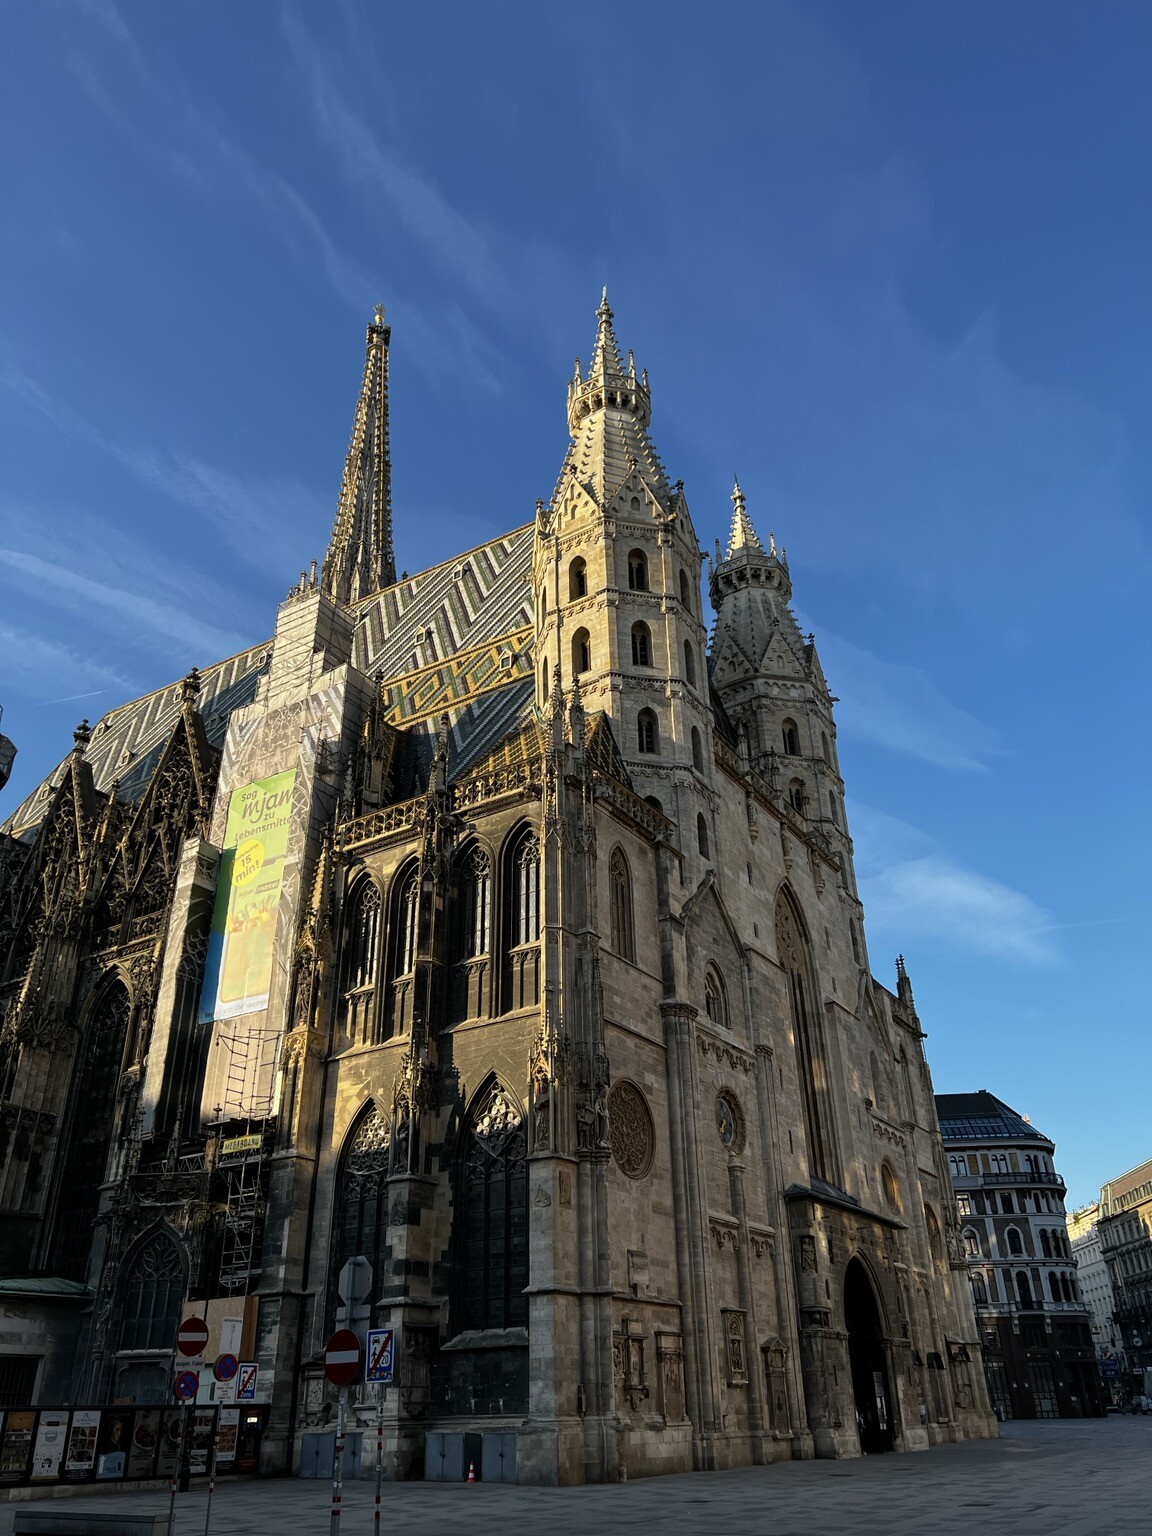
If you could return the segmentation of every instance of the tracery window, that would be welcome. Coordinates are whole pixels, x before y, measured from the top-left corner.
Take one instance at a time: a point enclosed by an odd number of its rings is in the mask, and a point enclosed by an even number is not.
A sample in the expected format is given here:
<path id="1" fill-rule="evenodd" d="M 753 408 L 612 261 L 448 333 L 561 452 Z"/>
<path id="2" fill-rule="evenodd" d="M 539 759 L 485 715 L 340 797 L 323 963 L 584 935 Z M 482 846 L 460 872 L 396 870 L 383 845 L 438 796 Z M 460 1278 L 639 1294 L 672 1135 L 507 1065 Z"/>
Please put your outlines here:
<path id="1" fill-rule="evenodd" d="M 386 1273 L 385 1254 L 388 1226 L 387 1180 L 389 1175 L 390 1126 L 375 1104 L 369 1104 L 353 1131 L 344 1151 L 337 1180 L 331 1261 L 331 1291 L 334 1297 L 336 1278 L 347 1260 L 361 1254 L 369 1260 L 377 1277 Z"/>
<path id="2" fill-rule="evenodd" d="M 715 965 L 709 963 L 705 975 L 704 996 L 706 1016 L 714 1023 L 724 1028 L 730 1028 L 730 1021 L 726 989 L 719 971 Z"/>
<path id="3" fill-rule="evenodd" d="M 473 845 L 461 862 L 459 891 L 460 903 L 460 958 L 467 959 L 488 953 L 490 945 L 491 865 L 488 855 L 481 847 Z"/>
<path id="4" fill-rule="evenodd" d="M 528 1253 L 527 1144 L 521 1109 L 500 1085 L 493 1083 L 470 1113 L 462 1136 L 453 1234 L 456 1331 L 527 1327 L 527 1298 L 523 1293 L 529 1278 Z"/>
<path id="5" fill-rule="evenodd" d="M 539 1000 L 539 988 L 541 915 L 540 850 L 536 834 L 529 826 L 522 826 L 506 843 L 501 858 L 502 924 L 501 1003 L 499 1011 L 504 1012 L 535 1006 Z"/>
<path id="6" fill-rule="evenodd" d="M 178 1324 L 186 1284 L 185 1269 L 180 1248 L 174 1236 L 166 1230 L 158 1230 L 144 1240 L 128 1262 L 122 1291 L 120 1335 L 117 1347 L 119 1351 L 166 1350 L 171 1348 Z"/>
<path id="7" fill-rule="evenodd" d="M 365 876 L 353 888 L 347 903 L 340 989 L 343 994 L 356 989 L 375 985 L 379 945 L 380 894 L 376 884 Z"/>
<path id="8" fill-rule="evenodd" d="M 609 866 L 609 875 L 611 891 L 610 923 L 611 929 L 611 947 L 616 954 L 631 962 L 635 961 L 632 885 L 627 860 L 622 850 L 617 847 L 612 853 Z"/>
<path id="9" fill-rule="evenodd" d="M 633 549 L 628 556 L 628 580 L 630 589 L 638 591 L 647 591 L 649 586 L 648 577 L 648 564 L 646 555 L 640 549 Z"/>
<path id="10" fill-rule="evenodd" d="M 639 667 L 650 667 L 652 663 L 652 646 L 649 626 L 643 622 L 637 622 L 632 627 L 631 636 L 632 658 L 633 665 Z"/>
<path id="11" fill-rule="evenodd" d="M 514 910 L 514 942 L 517 946 L 534 943 L 540 938 L 539 886 L 539 848 L 535 837 L 530 836 L 524 839 L 516 851 L 514 866 L 515 905 Z"/>
<path id="12" fill-rule="evenodd" d="M 804 1104 L 811 1170 L 819 1178 L 836 1183 L 831 1136 L 832 1115 L 829 1105 L 823 1031 L 811 999 L 817 995 L 810 946 L 798 911 L 786 891 L 782 891 L 776 903 L 776 936 L 778 960 L 787 975 L 792 1028 Z"/>

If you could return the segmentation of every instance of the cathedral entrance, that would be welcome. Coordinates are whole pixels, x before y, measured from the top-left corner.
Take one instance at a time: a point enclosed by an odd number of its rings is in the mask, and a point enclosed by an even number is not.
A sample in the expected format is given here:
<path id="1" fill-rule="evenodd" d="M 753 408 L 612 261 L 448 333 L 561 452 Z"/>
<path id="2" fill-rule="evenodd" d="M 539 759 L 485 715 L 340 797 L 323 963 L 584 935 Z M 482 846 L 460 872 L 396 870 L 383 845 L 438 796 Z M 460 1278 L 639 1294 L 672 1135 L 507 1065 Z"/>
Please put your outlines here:
<path id="1" fill-rule="evenodd" d="M 880 1315 L 873 1287 L 864 1266 L 854 1258 L 848 1265 L 845 1277 L 844 1309 L 857 1425 L 862 1453 L 869 1454 L 892 1451 L 894 1447 L 893 1405 Z"/>

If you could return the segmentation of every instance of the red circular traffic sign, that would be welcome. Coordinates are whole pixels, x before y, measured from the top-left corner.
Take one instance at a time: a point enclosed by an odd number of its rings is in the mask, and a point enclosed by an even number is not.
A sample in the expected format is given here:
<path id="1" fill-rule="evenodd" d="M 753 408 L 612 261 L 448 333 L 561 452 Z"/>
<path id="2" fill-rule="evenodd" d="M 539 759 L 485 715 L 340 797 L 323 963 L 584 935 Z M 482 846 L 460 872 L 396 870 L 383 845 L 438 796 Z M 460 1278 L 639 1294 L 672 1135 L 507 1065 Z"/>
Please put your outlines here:
<path id="1" fill-rule="evenodd" d="M 191 1371 L 182 1371 L 176 1377 L 174 1386 L 175 1396 L 183 1402 L 196 1397 L 199 1387 L 199 1376 L 197 1372 Z"/>
<path id="2" fill-rule="evenodd" d="M 182 1321 L 177 1332 L 176 1343 L 177 1351 L 184 1356 L 195 1356 L 201 1354 L 210 1337 L 210 1331 L 207 1324 L 202 1318 L 191 1316 Z"/>
<path id="3" fill-rule="evenodd" d="M 329 1381 L 338 1386 L 349 1386 L 358 1376 L 362 1363 L 361 1347 L 355 1334 L 347 1329 L 337 1329 L 327 1342 L 324 1359 L 324 1370 Z"/>
<path id="4" fill-rule="evenodd" d="M 239 1369 L 238 1357 L 230 1353 L 223 1353 L 217 1359 L 214 1366 L 215 1379 L 220 1382 L 227 1382 L 232 1380 L 236 1375 Z"/>

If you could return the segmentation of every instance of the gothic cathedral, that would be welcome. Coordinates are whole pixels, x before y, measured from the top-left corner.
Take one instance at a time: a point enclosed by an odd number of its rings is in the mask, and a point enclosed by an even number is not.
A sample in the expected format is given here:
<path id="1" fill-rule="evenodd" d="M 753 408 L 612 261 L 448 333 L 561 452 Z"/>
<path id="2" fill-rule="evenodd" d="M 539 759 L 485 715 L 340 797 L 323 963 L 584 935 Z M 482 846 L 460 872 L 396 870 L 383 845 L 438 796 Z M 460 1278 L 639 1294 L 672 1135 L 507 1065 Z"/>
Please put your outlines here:
<path id="1" fill-rule="evenodd" d="M 682 484 L 670 481 L 650 439 L 650 381 L 619 348 L 605 297 L 591 365 L 568 384 L 569 446 L 554 495 L 532 522 L 417 575 L 397 578 L 393 551 L 388 397 L 389 327 L 377 311 L 330 549 L 288 593 L 271 639 L 77 729 L 74 750 L 0 832 L 0 1316 L 17 1304 L 42 1355 L 40 1402 L 169 1401 L 176 1325 L 193 1312 L 258 1368 L 265 1471 L 296 1471 L 302 1436 L 330 1424 L 334 1394 L 320 1370 L 324 1341 L 337 1321 L 398 1329 L 397 1377 L 384 1405 L 386 1475 L 422 1476 L 431 1435 L 501 1432 L 523 1481 L 554 1484 L 921 1447 L 994 1433 L 918 1014 L 902 962 L 892 991 L 869 971 L 829 689 L 812 639 L 796 626 L 786 553 L 760 538 L 737 485 L 729 540 L 706 574 Z M 352 1389 L 353 1415 L 375 1418 L 371 1388 Z"/>

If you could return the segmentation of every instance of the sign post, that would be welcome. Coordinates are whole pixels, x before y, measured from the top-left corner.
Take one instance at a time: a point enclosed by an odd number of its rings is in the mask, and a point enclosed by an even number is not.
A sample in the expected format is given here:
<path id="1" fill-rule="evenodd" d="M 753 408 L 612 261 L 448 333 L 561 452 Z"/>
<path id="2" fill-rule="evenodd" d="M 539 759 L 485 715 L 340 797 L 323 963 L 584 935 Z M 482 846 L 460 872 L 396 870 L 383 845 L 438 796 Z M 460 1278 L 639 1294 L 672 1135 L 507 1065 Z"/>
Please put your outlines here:
<path id="1" fill-rule="evenodd" d="M 330 1521 L 330 1536 L 339 1536 L 342 1494 L 343 1466 L 347 1397 L 347 1388 L 359 1374 L 363 1357 L 359 1341 L 350 1330 L 344 1328 L 335 1330 L 325 1347 L 324 1368 L 328 1380 L 339 1387 L 336 1441 L 334 1451 L 332 1495 Z"/>
<path id="2" fill-rule="evenodd" d="M 365 1367 L 366 1381 L 377 1383 L 379 1387 L 375 1479 L 374 1536 L 381 1536 L 381 1512 L 384 1411 L 387 1385 L 393 1380 L 395 1348 L 395 1331 L 391 1329 L 369 1330 Z"/>

